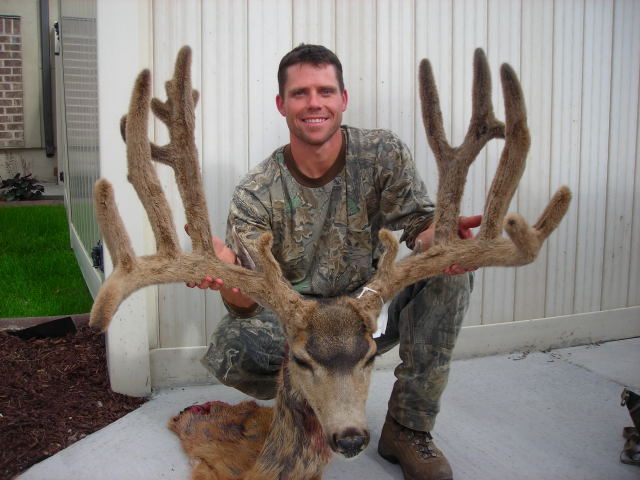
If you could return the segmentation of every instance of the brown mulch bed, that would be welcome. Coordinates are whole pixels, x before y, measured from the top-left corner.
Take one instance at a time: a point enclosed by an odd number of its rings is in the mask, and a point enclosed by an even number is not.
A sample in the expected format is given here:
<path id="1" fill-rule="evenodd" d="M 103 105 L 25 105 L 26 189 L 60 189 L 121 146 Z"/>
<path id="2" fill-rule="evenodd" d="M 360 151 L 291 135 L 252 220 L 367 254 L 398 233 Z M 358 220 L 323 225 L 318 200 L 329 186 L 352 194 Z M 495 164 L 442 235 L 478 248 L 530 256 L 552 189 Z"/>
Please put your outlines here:
<path id="1" fill-rule="evenodd" d="M 104 336 L 87 327 L 80 327 L 78 331 L 59 338 L 49 338 L 24 340 L 0 330 L 0 446 L 0 479 L 10 479 L 30 466 L 52 455 L 84 437 L 109 424 L 140 406 L 147 399 L 130 397 L 111 392 L 106 364 Z"/>

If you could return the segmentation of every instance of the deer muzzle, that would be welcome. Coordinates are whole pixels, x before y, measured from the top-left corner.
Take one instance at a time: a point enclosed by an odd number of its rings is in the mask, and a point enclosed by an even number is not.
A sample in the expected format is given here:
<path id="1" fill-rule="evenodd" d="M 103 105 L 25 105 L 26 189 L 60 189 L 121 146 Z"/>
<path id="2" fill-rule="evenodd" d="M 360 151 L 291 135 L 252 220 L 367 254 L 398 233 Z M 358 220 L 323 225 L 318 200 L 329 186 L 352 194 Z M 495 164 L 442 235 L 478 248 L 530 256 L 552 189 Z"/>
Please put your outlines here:
<path id="1" fill-rule="evenodd" d="M 349 428 L 339 434 L 334 434 L 331 440 L 330 445 L 333 451 L 347 458 L 354 457 L 360 453 L 368 446 L 370 435 L 367 430 L 360 430 L 353 428 Z"/>

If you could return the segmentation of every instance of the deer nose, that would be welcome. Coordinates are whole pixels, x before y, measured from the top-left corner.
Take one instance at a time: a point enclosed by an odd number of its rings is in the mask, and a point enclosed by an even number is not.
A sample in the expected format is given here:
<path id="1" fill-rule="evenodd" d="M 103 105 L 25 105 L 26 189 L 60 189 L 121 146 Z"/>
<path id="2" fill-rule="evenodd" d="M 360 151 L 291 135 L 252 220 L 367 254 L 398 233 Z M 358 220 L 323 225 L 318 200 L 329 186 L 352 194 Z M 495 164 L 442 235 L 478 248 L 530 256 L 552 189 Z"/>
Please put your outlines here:
<path id="1" fill-rule="evenodd" d="M 333 437 L 336 452 L 341 454 L 347 458 L 353 457 L 359 454 L 368 445 L 369 439 L 369 435 L 368 431 L 361 432 L 354 429 L 348 429 L 339 436 L 335 433 Z"/>

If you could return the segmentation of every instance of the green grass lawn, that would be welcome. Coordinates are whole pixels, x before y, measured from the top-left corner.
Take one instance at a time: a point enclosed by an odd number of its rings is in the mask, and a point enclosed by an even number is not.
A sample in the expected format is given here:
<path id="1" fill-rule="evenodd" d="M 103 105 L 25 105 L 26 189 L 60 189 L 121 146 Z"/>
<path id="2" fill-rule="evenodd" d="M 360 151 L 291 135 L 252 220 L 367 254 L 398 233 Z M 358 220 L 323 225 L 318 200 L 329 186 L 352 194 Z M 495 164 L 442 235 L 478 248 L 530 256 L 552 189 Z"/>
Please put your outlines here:
<path id="1" fill-rule="evenodd" d="M 63 315 L 89 312 L 92 304 L 92 298 L 86 286 L 70 245 L 67 220 L 64 205 L 48 205 L 46 206 L 20 206 L 0 208 L 0 318 Z"/>

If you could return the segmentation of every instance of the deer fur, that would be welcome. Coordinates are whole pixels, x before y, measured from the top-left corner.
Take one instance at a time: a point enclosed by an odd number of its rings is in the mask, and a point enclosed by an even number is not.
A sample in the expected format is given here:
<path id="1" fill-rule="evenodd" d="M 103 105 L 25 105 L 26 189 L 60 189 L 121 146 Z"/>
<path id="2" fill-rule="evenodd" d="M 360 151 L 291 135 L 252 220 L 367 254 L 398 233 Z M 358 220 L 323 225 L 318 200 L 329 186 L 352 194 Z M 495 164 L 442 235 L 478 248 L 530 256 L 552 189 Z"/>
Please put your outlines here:
<path id="1" fill-rule="evenodd" d="M 147 285 L 198 280 L 206 276 L 222 278 L 228 288 L 235 287 L 276 312 L 286 335 L 288 350 L 281 374 L 272 423 L 254 462 L 224 467 L 223 471 L 234 471 L 233 477 L 215 476 L 215 461 L 200 460 L 210 471 L 204 478 L 279 479 L 305 480 L 319 478 L 334 452 L 349 457 L 359 454 L 370 442 L 364 408 L 376 349 L 372 336 L 382 305 L 409 284 L 440 273 L 453 263 L 471 269 L 491 265 L 512 266 L 533 262 L 544 240 L 557 226 L 567 210 L 571 197 L 569 189 L 561 186 L 532 228 L 518 214 L 504 215 L 523 171 L 530 142 L 522 90 L 515 74 L 509 65 L 502 65 L 501 74 L 506 115 L 504 124 L 495 118 L 491 101 L 491 80 L 486 57 L 480 48 L 474 54 L 473 110 L 468 132 L 461 146 L 451 147 L 445 138 L 437 91 L 429 62 L 424 59 L 420 65 L 420 89 L 425 130 L 439 169 L 434 245 L 426 251 L 395 262 L 398 249 L 397 239 L 385 229 L 379 233 L 385 248 L 375 275 L 360 298 L 341 297 L 321 302 L 305 299 L 289 286 L 271 252 L 272 235 L 263 234 L 252 248 L 258 268 L 255 272 L 219 261 L 214 252 L 194 137 L 196 93 L 191 87 L 191 50 L 183 46 L 177 57 L 174 76 L 166 85 L 167 101 L 151 100 L 150 72 L 144 70 L 136 80 L 128 113 L 120 125 L 126 142 L 129 178 L 147 212 L 156 240 L 157 254 L 136 257 L 115 203 L 112 186 L 102 178 L 95 184 L 95 205 L 98 221 L 115 267 L 97 295 L 91 314 L 91 324 L 105 330 L 122 301 L 133 292 Z M 495 138 L 505 138 L 505 145 L 487 200 L 479 235 L 473 239 L 459 240 L 457 233 L 460 204 L 469 166 L 486 143 Z M 181 252 L 172 217 L 151 160 L 172 166 L 183 202 L 192 243 L 192 253 Z M 170 143 L 160 147 L 147 140 L 148 108 L 168 126 Z M 245 451 L 256 453 L 255 443 Z M 502 236 L 503 227 L 509 238 Z"/>
<path id="2" fill-rule="evenodd" d="M 247 401 L 234 405 L 216 401 L 195 407 L 188 408 L 170 420 L 168 427 L 178 435 L 187 454 L 196 460 L 192 475 L 192 480 L 226 480 L 237 477 L 240 472 L 249 470 L 254 464 L 269 431 L 273 416 L 273 408 L 260 406 L 254 401 Z M 216 448 L 210 448 L 213 443 Z"/>

